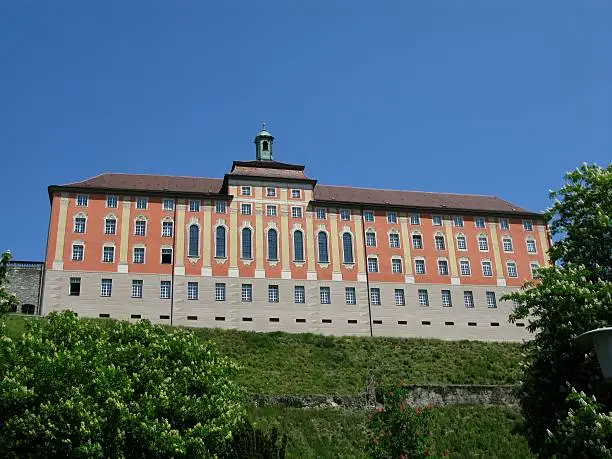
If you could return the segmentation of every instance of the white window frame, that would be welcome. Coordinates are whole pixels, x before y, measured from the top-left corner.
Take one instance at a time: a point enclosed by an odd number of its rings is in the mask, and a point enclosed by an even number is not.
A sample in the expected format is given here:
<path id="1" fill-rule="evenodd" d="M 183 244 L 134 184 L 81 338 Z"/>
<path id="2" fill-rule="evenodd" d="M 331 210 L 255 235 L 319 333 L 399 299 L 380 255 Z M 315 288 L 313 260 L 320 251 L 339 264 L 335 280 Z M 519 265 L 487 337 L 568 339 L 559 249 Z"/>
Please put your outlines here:
<path id="1" fill-rule="evenodd" d="M 224 283 L 215 283 L 215 301 L 218 302 L 222 302 L 226 301 L 226 284 Z"/>
<path id="2" fill-rule="evenodd" d="M 392 248 L 400 248 L 401 244 L 400 240 L 401 241 L 399 233 L 394 232 L 390 232 L 392 233 L 389 233 L 389 247 Z"/>
<path id="3" fill-rule="evenodd" d="M 301 199 L 301 189 L 291 189 L 291 198 L 294 199 Z"/>
<path id="4" fill-rule="evenodd" d="M 306 296 L 305 291 L 305 287 L 301 285 L 298 285 L 294 286 L 294 303 L 297 304 L 305 304 L 305 298 Z"/>
<path id="5" fill-rule="evenodd" d="M 388 211 L 387 214 L 387 223 L 392 224 L 396 224 L 398 220 L 398 217 L 397 212 L 392 211 Z"/>
<path id="6" fill-rule="evenodd" d="M 504 235 L 502 238 L 502 248 L 505 253 L 512 253 L 514 252 L 513 247 L 514 247 L 512 238 L 510 236 Z M 506 242 L 509 241 L 509 249 L 507 249 Z"/>
<path id="7" fill-rule="evenodd" d="M 298 206 L 292 206 L 291 209 L 291 217 L 294 218 L 299 218 L 301 219 L 303 215 L 302 211 L 302 207 Z"/>
<path id="8" fill-rule="evenodd" d="M 372 230 L 367 230 L 366 233 L 366 247 L 376 247 L 377 245 L 376 236 L 376 232 Z"/>
<path id="9" fill-rule="evenodd" d="M 170 247 L 161 247 L 160 252 L 160 264 L 165 264 L 172 265 L 173 261 L 174 261 L 174 256 L 173 249 Z M 170 263 L 162 263 L 164 252 L 165 251 L 169 251 L 170 253 Z"/>
<path id="10" fill-rule="evenodd" d="M 533 261 L 531 262 L 530 263 L 530 267 L 532 278 L 535 278 L 536 276 L 536 275 L 535 271 L 540 268 L 540 266 L 538 262 Z"/>
<path id="11" fill-rule="evenodd" d="M 279 303 L 280 301 L 280 295 L 279 286 L 277 285 L 268 285 L 268 302 L 271 303 Z"/>
<path id="12" fill-rule="evenodd" d="M 432 218 L 432 226 L 443 226 L 443 220 L 441 215 L 433 215 Z"/>
<path id="13" fill-rule="evenodd" d="M 105 263 L 114 263 L 115 261 L 115 246 L 109 245 L 104 245 L 103 247 L 102 262 Z M 110 257 L 107 257 L 107 253 L 110 254 Z M 109 258 L 111 259 L 106 259 Z"/>
<path id="14" fill-rule="evenodd" d="M 373 210 L 364 210 L 363 213 L 363 217 L 364 221 L 370 223 L 375 221 L 375 215 Z"/>
<path id="15" fill-rule="evenodd" d="M 118 196 L 116 195 L 107 195 L 106 200 L 106 207 L 109 208 L 117 208 L 118 206 Z"/>
<path id="16" fill-rule="evenodd" d="M 392 273 L 395 274 L 400 274 L 403 272 L 402 261 L 401 259 L 397 258 L 392 258 L 391 261 Z"/>
<path id="17" fill-rule="evenodd" d="M 170 220 L 165 220 L 163 221 L 162 222 L 162 231 L 161 236 L 164 237 L 173 237 L 174 233 L 174 222 Z M 168 232 L 167 228 L 168 229 L 169 227 L 170 231 Z"/>
<path id="18" fill-rule="evenodd" d="M 266 216 L 271 217 L 276 217 L 277 215 L 277 206 L 275 205 L 266 205 Z"/>
<path id="19" fill-rule="evenodd" d="M 536 240 L 533 238 L 528 238 L 524 241 L 526 242 L 526 247 L 527 253 L 532 254 L 538 254 Z M 530 250 L 530 242 L 533 249 L 534 250 Z"/>
<path id="20" fill-rule="evenodd" d="M 414 260 L 415 270 L 415 274 L 422 275 L 423 275 L 427 274 L 426 263 L 425 259 L 423 258 L 415 258 Z M 420 268 L 417 266 L 421 266 L 422 264 L 422 272 L 418 272 L 420 271 Z"/>
<path id="21" fill-rule="evenodd" d="M 331 304 L 331 291 L 330 287 L 326 286 L 320 286 L 320 300 L 321 304 Z"/>
<path id="22" fill-rule="evenodd" d="M 78 194 L 75 199 L 77 208 L 78 207 L 88 207 L 89 197 L 89 195 L 85 194 Z"/>
<path id="23" fill-rule="evenodd" d="M 424 248 L 424 244 L 423 237 L 420 233 L 416 233 L 411 235 L 412 245 L 413 248 L 416 249 L 420 250 Z M 420 241 L 419 244 L 416 244 L 415 241 L 415 237 Z"/>
<path id="24" fill-rule="evenodd" d="M 132 262 L 135 264 L 144 264 L 146 260 L 146 248 L 144 247 L 140 247 L 136 246 L 138 247 L 133 247 L 133 255 Z M 137 261 L 136 252 L 138 251 L 142 251 L 142 261 Z"/>
<path id="25" fill-rule="evenodd" d="M 162 209 L 165 211 L 173 211 L 175 206 L 175 200 L 170 198 L 164 198 L 162 202 Z"/>
<path id="26" fill-rule="evenodd" d="M 469 290 L 471 291 L 464 291 L 464 306 L 471 309 L 475 307 L 473 292 L 473 291 Z"/>
<path id="27" fill-rule="evenodd" d="M 533 221 L 529 219 L 524 219 L 523 222 L 523 227 L 525 231 L 529 231 L 529 232 L 533 231 Z"/>
<path id="28" fill-rule="evenodd" d="M 117 219 L 113 217 L 106 217 L 104 221 L 104 234 L 107 235 L 114 235 L 116 234 L 117 224 Z"/>
<path id="29" fill-rule="evenodd" d="M 481 234 L 477 236 L 477 240 L 478 246 L 480 252 L 487 252 L 489 251 L 489 247 L 487 235 Z"/>
<path id="30" fill-rule="evenodd" d="M 194 281 L 191 281 L 187 283 L 187 299 L 190 300 L 198 300 L 199 298 L 199 283 Z"/>
<path id="31" fill-rule="evenodd" d="M 76 234 L 84 234 L 86 233 L 87 225 L 87 216 L 78 215 L 74 217 L 74 223 L 73 232 Z M 84 231 L 77 231 L 78 228 L 80 228 L 80 222 L 78 222 L 79 226 L 77 226 L 77 221 L 83 220 L 82 226 L 83 230 Z"/>
<path id="32" fill-rule="evenodd" d="M 252 207 L 251 203 L 241 203 L 240 207 L 240 211 L 242 215 L 252 215 Z"/>
<path id="33" fill-rule="evenodd" d="M 506 267 L 507 273 L 509 278 L 518 278 L 518 269 L 516 261 L 508 260 L 506 262 Z M 513 270 L 514 275 L 511 274 L 511 270 L 512 272 Z M 513 266 L 512 270 L 509 268 Z"/>
<path id="34" fill-rule="evenodd" d="M 143 298 L 143 280 L 139 279 L 134 279 L 132 280 L 131 293 L 131 298 L 139 298 L 139 299 Z"/>
<path id="35" fill-rule="evenodd" d="M 168 280 L 162 280 L 164 281 L 160 281 L 160 296 L 159 294 L 160 299 L 170 299 L 172 294 L 172 282 Z"/>
<path id="36" fill-rule="evenodd" d="M 444 276 L 448 276 L 449 274 L 449 267 L 448 260 L 444 259 L 438 259 L 438 275 Z M 443 271 L 442 266 L 446 266 L 445 267 Z"/>
<path id="37" fill-rule="evenodd" d="M 394 290 L 395 304 L 397 306 L 404 306 L 406 305 L 404 289 L 399 288 L 401 289 L 396 289 Z"/>
<path id="38" fill-rule="evenodd" d="M 199 212 L 200 210 L 201 205 L 201 201 L 199 200 L 189 200 L 189 212 Z"/>
<path id="39" fill-rule="evenodd" d="M 316 217 L 319 220 L 326 220 L 327 214 L 326 208 L 317 208 L 315 209 Z"/>
<path id="40" fill-rule="evenodd" d="M 341 209 L 340 212 L 340 219 L 343 221 L 350 221 L 351 219 L 351 211 L 348 209 Z"/>
<path id="41" fill-rule="evenodd" d="M 486 291 L 486 299 L 487 307 L 490 308 L 497 308 L 497 300 L 496 295 L 494 291 Z"/>
<path id="42" fill-rule="evenodd" d="M 276 197 L 276 188 L 274 187 L 266 187 L 266 196 L 269 197 Z"/>
<path id="43" fill-rule="evenodd" d="M 452 307 L 452 295 L 451 290 L 447 289 L 442 289 L 441 292 L 441 301 L 442 307 Z"/>
<path id="44" fill-rule="evenodd" d="M 347 305 L 356 305 L 356 291 L 355 287 L 345 287 L 345 300 Z"/>
<path id="45" fill-rule="evenodd" d="M 492 264 L 490 260 L 481 260 L 481 264 L 482 272 L 483 277 L 492 277 L 493 273 Z M 488 266 L 488 272 L 485 268 L 485 266 Z"/>
<path id="46" fill-rule="evenodd" d="M 510 230 L 510 226 L 509 219 L 505 218 L 500 218 L 499 221 L 500 229 L 506 231 Z"/>
<path id="47" fill-rule="evenodd" d="M 468 249 L 467 241 L 467 237 L 462 233 L 456 235 L 457 249 L 458 250 L 463 251 L 467 251 Z M 460 239 L 462 242 L 462 244 L 460 244 Z M 459 246 L 463 245 L 463 247 Z"/>
<path id="48" fill-rule="evenodd" d="M 412 213 L 410 216 L 410 224 L 413 225 L 417 226 L 421 224 L 420 214 L 418 213 Z"/>
<path id="49" fill-rule="evenodd" d="M 244 196 L 251 196 L 251 186 L 241 186 L 241 195 Z"/>
<path id="50" fill-rule="evenodd" d="M 463 216 L 459 215 L 455 215 L 457 216 L 453 216 L 453 226 L 459 228 L 463 228 L 464 226 L 464 221 Z"/>
<path id="51" fill-rule="evenodd" d="M 428 291 L 427 289 L 418 289 L 417 294 L 418 305 L 420 306 L 427 307 L 430 305 Z"/>
<path id="52" fill-rule="evenodd" d="M 434 243 L 436 250 L 441 251 L 445 251 L 446 249 L 445 237 L 441 234 L 435 234 L 434 237 Z M 439 244 L 439 241 L 441 241 L 441 244 Z"/>
<path id="53" fill-rule="evenodd" d="M 137 236 L 146 236 L 147 228 L 147 220 L 140 218 L 142 219 L 137 219 L 135 220 L 134 231 L 134 235 Z M 143 228 L 142 234 L 140 234 L 138 228 L 140 223 L 144 225 L 144 230 Z"/>
<path id="54" fill-rule="evenodd" d="M 375 306 L 381 305 L 381 297 L 380 288 L 376 287 L 371 287 L 370 290 L 370 301 L 371 305 L 377 305 Z"/>
<path id="55" fill-rule="evenodd" d="M 216 201 L 215 204 L 215 213 L 218 214 L 223 214 L 227 213 L 227 205 L 225 201 Z"/>
<path id="56" fill-rule="evenodd" d="M 136 209 L 139 210 L 146 210 L 148 207 L 148 198 L 144 197 L 137 197 L 136 202 Z M 142 203 L 144 203 L 144 206 L 142 206 Z"/>
<path id="57" fill-rule="evenodd" d="M 100 296 L 103 297 L 111 297 L 112 295 L 112 279 L 104 278 L 102 280 L 101 278 L 100 291 Z"/>
<path id="58" fill-rule="evenodd" d="M 471 276 L 471 265 L 470 260 L 466 259 L 462 259 L 459 263 L 460 271 L 460 275 L 463 276 Z M 467 271 L 463 268 L 467 266 Z"/>
<path id="59" fill-rule="evenodd" d="M 369 257 L 367 257 L 367 269 L 368 273 L 378 273 L 379 271 L 379 267 L 378 258 L 373 256 Z"/>
<path id="60" fill-rule="evenodd" d="M 241 302 L 247 302 L 249 303 L 253 301 L 253 289 L 252 284 L 242 284 L 241 287 Z"/>
<path id="61" fill-rule="evenodd" d="M 475 227 L 481 229 L 485 229 L 486 227 L 486 222 L 485 217 L 475 217 L 474 220 Z"/>
<path id="62" fill-rule="evenodd" d="M 80 262 L 84 260 L 85 252 L 85 247 L 83 243 L 73 243 L 71 249 L 71 261 L 75 261 Z M 80 247 L 80 258 L 76 258 L 74 257 L 75 253 L 75 247 Z"/>

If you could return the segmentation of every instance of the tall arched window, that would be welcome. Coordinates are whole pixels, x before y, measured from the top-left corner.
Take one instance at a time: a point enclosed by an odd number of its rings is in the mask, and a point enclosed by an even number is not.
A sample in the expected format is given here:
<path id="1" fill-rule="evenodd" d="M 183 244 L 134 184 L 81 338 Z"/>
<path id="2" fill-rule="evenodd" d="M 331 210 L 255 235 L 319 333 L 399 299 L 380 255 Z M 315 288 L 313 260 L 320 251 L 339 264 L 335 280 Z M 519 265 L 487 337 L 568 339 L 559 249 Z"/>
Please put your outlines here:
<path id="1" fill-rule="evenodd" d="M 328 244 L 328 240 L 327 233 L 320 231 L 318 234 L 318 261 L 322 263 L 328 263 L 329 261 Z"/>
<path id="2" fill-rule="evenodd" d="M 345 232 L 342 237 L 343 245 L 343 255 L 344 263 L 354 263 L 353 247 L 352 236 L 349 232 Z"/>
<path id="3" fill-rule="evenodd" d="M 302 231 L 297 230 L 293 233 L 294 255 L 294 260 L 298 262 L 304 261 L 304 248 L 303 235 Z"/>
<path id="4" fill-rule="evenodd" d="M 252 242 L 251 238 L 252 234 L 252 230 L 248 227 L 242 228 L 242 259 L 252 259 Z"/>
<path id="5" fill-rule="evenodd" d="M 189 228 L 189 238 L 188 257 L 199 257 L 199 228 L 196 224 L 192 224 Z"/>
<path id="6" fill-rule="evenodd" d="M 223 226 L 217 226 L 215 233 L 215 257 L 220 258 L 226 258 L 226 228 Z"/>
<path id="7" fill-rule="evenodd" d="M 263 150 L 264 151 L 268 151 L 268 141 L 264 141 L 262 142 Z"/>
<path id="8" fill-rule="evenodd" d="M 268 235 L 267 239 L 268 245 L 268 260 L 278 260 L 278 238 L 277 231 L 272 228 L 268 230 Z"/>

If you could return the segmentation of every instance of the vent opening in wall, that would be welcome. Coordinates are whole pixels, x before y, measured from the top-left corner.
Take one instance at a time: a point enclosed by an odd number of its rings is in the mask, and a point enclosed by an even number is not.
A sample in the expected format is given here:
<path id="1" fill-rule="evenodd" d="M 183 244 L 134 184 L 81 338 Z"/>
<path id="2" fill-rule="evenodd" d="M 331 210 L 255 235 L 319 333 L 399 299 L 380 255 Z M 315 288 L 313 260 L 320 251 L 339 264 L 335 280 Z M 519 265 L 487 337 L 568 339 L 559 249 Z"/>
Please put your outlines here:
<path id="1" fill-rule="evenodd" d="M 477 326 L 477 323 L 475 322 L 468 322 L 468 326 Z"/>
<path id="2" fill-rule="evenodd" d="M 407 321 L 405 320 L 399 320 L 398 323 L 400 325 L 407 325 Z"/>
<path id="3" fill-rule="evenodd" d="M 244 317 L 243 316 L 242 321 L 247 322 L 252 322 L 253 319 L 250 317 Z"/>
<path id="4" fill-rule="evenodd" d="M 382 320 L 374 320 L 373 323 L 376 324 L 381 324 L 383 323 Z"/>
<path id="5" fill-rule="evenodd" d="M 518 327 L 524 327 L 525 325 L 526 324 L 522 323 L 517 322 L 516 325 Z"/>
<path id="6" fill-rule="evenodd" d="M 187 320 L 197 320 L 198 317 L 196 316 L 187 316 Z"/>
<path id="7" fill-rule="evenodd" d="M 216 316 L 215 319 L 217 321 L 225 321 L 225 317 L 221 316 Z"/>
<path id="8" fill-rule="evenodd" d="M 106 313 L 100 313 L 99 316 L 101 318 L 109 318 L 110 316 L 110 314 Z"/>
<path id="9" fill-rule="evenodd" d="M 141 315 L 139 314 L 131 314 L 131 319 L 141 319 Z"/>
<path id="10" fill-rule="evenodd" d="M 297 322 L 295 323 L 305 323 L 306 321 L 307 320 L 302 318 L 298 318 L 294 320 Z"/>
<path id="11" fill-rule="evenodd" d="M 445 324 L 447 326 L 453 326 L 454 324 L 454 322 L 452 321 L 446 321 Z"/>
<path id="12" fill-rule="evenodd" d="M 165 320 L 169 320 L 170 316 L 168 315 L 161 315 L 160 314 L 159 319 Z"/>
<path id="13" fill-rule="evenodd" d="M 279 318 L 269 318 L 269 321 L 272 322 L 279 322 Z"/>
<path id="14" fill-rule="evenodd" d="M 423 325 L 427 325 L 427 326 L 431 325 L 431 322 L 429 321 L 421 321 L 422 326 Z"/>
<path id="15" fill-rule="evenodd" d="M 499 326 L 499 323 L 497 322 L 491 322 L 490 325 L 495 327 Z"/>
<path id="16" fill-rule="evenodd" d="M 348 322 L 350 324 L 357 324 L 357 320 L 351 319 L 349 319 Z"/>
<path id="17" fill-rule="evenodd" d="M 322 323 L 332 323 L 332 320 L 330 319 L 322 319 Z"/>

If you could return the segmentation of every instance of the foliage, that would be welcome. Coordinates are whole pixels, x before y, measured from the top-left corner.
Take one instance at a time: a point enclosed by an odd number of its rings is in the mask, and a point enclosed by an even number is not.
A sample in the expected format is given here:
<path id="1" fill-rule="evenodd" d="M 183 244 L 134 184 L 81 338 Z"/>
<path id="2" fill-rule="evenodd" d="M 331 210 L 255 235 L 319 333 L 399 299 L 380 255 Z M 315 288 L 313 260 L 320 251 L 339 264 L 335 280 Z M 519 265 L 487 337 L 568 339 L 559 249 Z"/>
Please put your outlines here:
<path id="1" fill-rule="evenodd" d="M 13 294 L 9 293 L 6 289 L 8 265 L 12 257 L 11 252 L 7 251 L 0 256 L 0 317 L 16 308 L 18 304 L 17 297 Z"/>
<path id="2" fill-rule="evenodd" d="M 202 341 L 186 330 L 154 326 L 145 320 L 137 323 L 79 320 L 73 312 L 51 313 L 46 320 L 29 320 L 27 330 L 19 339 L 0 336 L 0 457 L 207 457 L 223 449 L 244 416 L 240 391 L 231 379 L 237 367 L 228 359 L 220 356 L 213 343 Z"/>
<path id="3" fill-rule="evenodd" d="M 384 391 L 384 396 L 382 400 L 383 406 L 378 408 L 368 421 L 368 441 L 367 450 L 371 458 L 399 458 L 403 459 L 429 457 L 431 441 L 429 437 L 430 433 L 431 414 L 430 407 L 420 408 L 422 407 L 413 408 L 408 403 L 408 391 L 406 387 L 399 386 L 391 390 Z"/>
<path id="4" fill-rule="evenodd" d="M 569 409 L 568 416 L 560 422 L 555 432 L 549 432 L 547 442 L 551 448 L 551 452 L 558 458 L 573 458 L 577 457 L 598 459 L 612 458 L 612 413 L 601 413 L 602 405 L 596 403 L 595 397 L 588 398 L 583 392 L 578 393 L 574 388 L 566 399 L 574 407 Z"/>
<path id="5" fill-rule="evenodd" d="M 238 427 L 233 433 L 231 441 L 222 456 L 229 459 L 240 458 L 261 459 L 284 459 L 286 456 L 287 444 L 287 436 L 280 434 L 278 429 L 275 425 L 268 431 L 258 427 L 254 427 L 252 423 L 246 418 L 245 422 Z"/>
<path id="6" fill-rule="evenodd" d="M 559 191 L 550 194 L 558 199 L 548 213 L 553 234 L 561 238 L 550 251 L 557 259 L 558 265 L 538 270 L 538 280 L 526 284 L 523 290 L 503 297 L 518 303 L 510 317 L 511 321 L 529 319 L 528 330 L 535 333 L 535 339 L 524 345 L 525 362 L 519 395 L 525 421 L 523 429 L 532 450 L 544 456 L 552 455 L 550 445 L 546 443 L 546 429 L 565 416 L 567 409 L 565 400 L 568 393 L 568 381 L 572 386 L 593 394 L 610 408 L 612 403 L 610 389 L 604 382 L 593 351 L 586 353 L 577 346 L 575 338 L 586 331 L 609 325 L 612 314 L 612 283 L 608 282 L 612 266 L 612 240 L 610 236 L 612 229 L 612 166 L 605 169 L 586 165 L 566 175 L 567 184 Z"/>

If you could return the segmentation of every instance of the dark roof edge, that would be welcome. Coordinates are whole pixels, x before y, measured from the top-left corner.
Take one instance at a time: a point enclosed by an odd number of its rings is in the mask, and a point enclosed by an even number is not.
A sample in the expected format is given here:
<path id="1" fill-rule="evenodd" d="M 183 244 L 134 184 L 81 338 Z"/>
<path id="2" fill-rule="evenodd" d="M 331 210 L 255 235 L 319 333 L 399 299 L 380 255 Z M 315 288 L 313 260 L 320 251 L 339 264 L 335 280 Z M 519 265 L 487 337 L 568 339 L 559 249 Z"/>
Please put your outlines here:
<path id="1" fill-rule="evenodd" d="M 297 170 L 301 171 L 305 170 L 305 166 L 287 163 L 283 163 L 275 161 L 259 160 L 255 160 L 253 161 L 233 161 L 231 170 L 233 171 L 236 166 L 246 167 L 265 168 L 278 169 L 293 170 Z"/>
<path id="2" fill-rule="evenodd" d="M 159 190 L 137 189 L 131 189 L 108 187 L 102 187 L 98 186 L 94 187 L 75 186 L 67 185 L 50 185 L 48 189 L 49 198 L 52 202 L 53 192 L 62 191 L 82 192 L 89 193 L 100 191 L 103 192 L 117 192 L 118 194 L 129 195 L 139 195 L 143 194 L 157 196 L 175 196 L 179 197 L 184 195 L 191 196 L 204 196 L 212 198 L 217 198 L 225 200 L 231 200 L 234 196 L 222 193 L 196 192 L 184 191 Z"/>
<path id="3" fill-rule="evenodd" d="M 238 174 L 233 174 L 225 174 L 223 181 L 222 190 L 227 188 L 227 183 L 229 179 L 238 179 L 255 180 L 259 180 L 269 182 L 277 182 L 304 183 L 308 183 L 314 186 L 317 184 L 317 180 L 308 178 L 303 178 L 269 177 L 248 175 Z"/>

